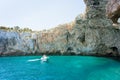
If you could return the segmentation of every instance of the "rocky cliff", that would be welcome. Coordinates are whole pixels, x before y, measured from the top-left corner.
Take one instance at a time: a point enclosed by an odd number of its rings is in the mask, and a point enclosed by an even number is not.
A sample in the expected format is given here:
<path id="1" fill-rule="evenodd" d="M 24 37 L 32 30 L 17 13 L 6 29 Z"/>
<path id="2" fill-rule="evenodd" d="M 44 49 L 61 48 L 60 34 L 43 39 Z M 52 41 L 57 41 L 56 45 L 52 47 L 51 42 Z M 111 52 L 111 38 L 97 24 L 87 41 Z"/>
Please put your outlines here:
<path id="1" fill-rule="evenodd" d="M 0 54 L 1 56 L 12 55 L 35 55 L 42 54 L 44 53 L 53 55 L 55 53 L 60 55 L 61 53 L 65 52 L 66 49 L 65 49 L 67 45 L 68 36 L 70 31 L 71 31 L 75 24 L 75 22 L 71 22 L 71 23 L 60 25 L 59 25 L 55 28 L 49 30 L 39 31 L 24 31 L 13 29 L 15 30 L 10 30 L 10 28 L 7 28 L 1 27 L 0 32 Z"/>
<path id="2" fill-rule="evenodd" d="M 59 55 L 88 55 L 107 56 L 119 56 L 120 48 L 120 30 L 113 27 L 112 24 L 113 24 L 112 20 L 107 18 L 106 15 L 106 4 L 107 4 L 109 0 L 84 0 L 84 1 L 86 5 L 86 10 L 85 14 L 78 15 L 75 19 L 75 21 L 67 24 L 59 25 L 55 28 L 53 29 L 36 32 L 22 32 L 12 31 L 6 30 L 8 31 L 2 30 L 0 30 L 0 55 L 32 55 L 46 53 L 44 54 Z"/>
<path id="3" fill-rule="evenodd" d="M 106 11 L 107 15 L 113 22 L 114 23 L 116 23 L 114 24 L 118 23 L 118 19 L 120 16 L 120 0 L 109 0 L 109 1 L 106 7 Z"/>
<path id="4" fill-rule="evenodd" d="M 30 53 L 34 53 L 34 49 L 36 45 L 35 44 L 34 35 L 33 37 L 34 33 L 25 32 L 23 33 L 15 32 L 10 32 L 9 30 L 9 32 L 1 30 L 0 31 L 0 55 L 24 55 Z"/>

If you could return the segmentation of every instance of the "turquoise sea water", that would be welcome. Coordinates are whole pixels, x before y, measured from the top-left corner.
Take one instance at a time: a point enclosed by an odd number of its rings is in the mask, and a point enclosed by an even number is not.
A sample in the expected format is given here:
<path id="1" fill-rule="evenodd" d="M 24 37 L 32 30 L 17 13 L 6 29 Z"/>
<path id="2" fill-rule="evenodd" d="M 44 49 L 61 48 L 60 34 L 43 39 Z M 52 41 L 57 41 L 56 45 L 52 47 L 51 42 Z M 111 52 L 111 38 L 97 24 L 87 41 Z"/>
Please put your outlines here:
<path id="1" fill-rule="evenodd" d="M 108 58 L 97 57 L 83 56 L 50 56 L 50 58 L 48 62 L 42 62 L 39 60 L 40 56 L 27 56 L 23 57 L 0 57 L 0 80 L 120 80 L 120 62 L 118 61 L 113 60 Z"/>

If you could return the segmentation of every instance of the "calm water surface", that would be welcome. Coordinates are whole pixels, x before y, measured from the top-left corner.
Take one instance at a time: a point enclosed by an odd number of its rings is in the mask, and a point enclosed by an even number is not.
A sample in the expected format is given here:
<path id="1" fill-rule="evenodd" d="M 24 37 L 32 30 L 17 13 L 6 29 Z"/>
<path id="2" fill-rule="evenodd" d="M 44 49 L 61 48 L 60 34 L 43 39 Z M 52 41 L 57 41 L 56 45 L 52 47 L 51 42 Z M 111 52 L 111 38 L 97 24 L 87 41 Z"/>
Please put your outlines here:
<path id="1" fill-rule="evenodd" d="M 48 62 L 42 62 L 38 59 L 42 56 L 27 56 L 23 57 L 0 57 L 0 80 L 120 80 L 120 62 L 118 61 L 113 60 L 108 58 L 97 57 L 83 56 L 50 56 L 50 58 Z"/>

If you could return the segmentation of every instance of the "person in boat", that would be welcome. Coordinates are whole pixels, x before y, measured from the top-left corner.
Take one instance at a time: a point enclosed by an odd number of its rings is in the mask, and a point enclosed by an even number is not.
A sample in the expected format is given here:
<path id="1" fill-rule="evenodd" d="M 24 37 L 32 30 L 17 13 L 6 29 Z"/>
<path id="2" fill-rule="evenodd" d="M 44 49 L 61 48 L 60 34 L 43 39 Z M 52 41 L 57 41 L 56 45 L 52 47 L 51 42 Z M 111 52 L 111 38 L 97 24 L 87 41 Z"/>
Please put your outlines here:
<path id="1" fill-rule="evenodd" d="M 45 54 L 41 57 L 41 61 L 48 61 L 49 56 L 48 58 Z"/>

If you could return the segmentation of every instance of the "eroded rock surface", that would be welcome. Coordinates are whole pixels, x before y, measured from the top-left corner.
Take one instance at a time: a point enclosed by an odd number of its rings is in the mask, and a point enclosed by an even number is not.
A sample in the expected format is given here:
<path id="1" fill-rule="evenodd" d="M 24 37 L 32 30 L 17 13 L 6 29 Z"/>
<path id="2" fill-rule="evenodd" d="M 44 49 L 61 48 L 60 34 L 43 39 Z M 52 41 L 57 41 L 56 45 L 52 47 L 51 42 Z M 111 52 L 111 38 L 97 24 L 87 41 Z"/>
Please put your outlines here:
<path id="1" fill-rule="evenodd" d="M 25 55 L 29 53 L 34 53 L 34 49 L 36 45 L 35 44 L 34 38 L 32 36 L 33 33 L 26 32 L 22 33 L 14 32 L 8 32 L 1 30 L 0 31 L 0 54 L 3 55 Z"/>
<path id="2" fill-rule="evenodd" d="M 120 30 L 115 29 L 112 25 L 112 20 L 108 19 L 106 16 L 106 5 L 108 1 L 109 0 L 84 0 L 86 5 L 86 10 L 85 14 L 81 14 L 77 16 L 73 22 L 67 24 L 59 25 L 55 28 L 48 30 L 41 31 L 37 32 L 30 32 L 32 33 L 26 32 L 20 32 L 0 31 L 0 54 L 3 55 L 9 55 L 13 53 L 13 55 L 24 55 L 31 54 L 35 55 L 36 53 L 40 54 L 45 53 L 45 54 L 58 55 L 56 54 L 63 55 L 87 55 L 106 56 L 118 56 L 120 51 Z"/>
<path id="3" fill-rule="evenodd" d="M 120 0 L 108 0 L 108 3 L 106 8 L 107 12 L 106 10 L 107 15 L 111 20 L 112 18 L 113 23 L 118 23 L 118 19 L 120 16 Z"/>

